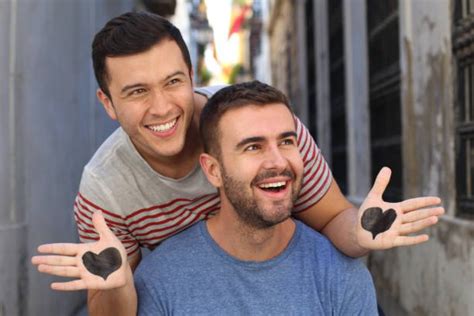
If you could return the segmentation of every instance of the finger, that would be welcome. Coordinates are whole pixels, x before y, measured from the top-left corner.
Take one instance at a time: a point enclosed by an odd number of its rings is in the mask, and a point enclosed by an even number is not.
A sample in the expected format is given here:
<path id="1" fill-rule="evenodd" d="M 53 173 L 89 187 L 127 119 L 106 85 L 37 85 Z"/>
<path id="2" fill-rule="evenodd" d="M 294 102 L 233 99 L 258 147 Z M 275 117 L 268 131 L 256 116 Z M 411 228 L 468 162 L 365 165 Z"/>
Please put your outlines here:
<path id="1" fill-rule="evenodd" d="M 443 207 L 435 207 L 433 208 L 428 208 L 412 211 L 408 213 L 403 214 L 402 219 L 402 223 L 408 223 L 413 222 L 427 218 L 433 216 L 439 216 L 443 215 L 445 211 Z"/>
<path id="2" fill-rule="evenodd" d="M 438 217 L 434 216 L 428 218 L 414 222 L 403 224 L 400 226 L 400 230 L 399 231 L 400 235 L 405 235 L 415 233 L 421 230 L 431 226 L 437 223 L 438 221 Z"/>
<path id="3" fill-rule="evenodd" d="M 429 240 L 429 236 L 426 234 L 422 234 L 424 235 L 412 236 L 401 236 L 396 238 L 393 245 L 394 247 L 403 246 L 409 246 L 419 244 L 425 242 Z"/>
<path id="4" fill-rule="evenodd" d="M 38 267 L 38 271 L 44 273 L 57 276 L 66 277 L 76 278 L 80 277 L 80 273 L 79 268 L 75 267 L 67 266 L 54 266 L 42 264 L 41 263 Z"/>
<path id="5" fill-rule="evenodd" d="M 430 197 L 421 197 L 409 199 L 404 201 L 400 202 L 400 206 L 403 212 L 409 212 L 416 209 L 428 207 L 438 205 L 441 203 L 441 199 L 438 197 L 432 196 L 428 196 Z"/>
<path id="6" fill-rule="evenodd" d="M 60 266 L 74 266 L 76 265 L 76 261 L 75 257 L 63 256 L 36 256 L 32 257 L 31 262 L 36 265 L 42 264 Z"/>
<path id="7" fill-rule="evenodd" d="M 390 180 L 391 174 L 391 169 L 387 167 L 383 167 L 379 172 L 374 182 L 374 184 L 368 195 L 374 197 L 382 197 L 383 194 Z"/>
<path id="8" fill-rule="evenodd" d="M 75 256 L 78 252 L 81 244 L 65 243 L 57 243 L 53 244 L 45 244 L 41 245 L 37 248 L 38 252 L 43 253 L 55 254 L 69 256 Z"/>
<path id="9" fill-rule="evenodd" d="M 73 291 L 86 289 L 86 285 L 84 281 L 82 280 L 73 280 L 75 281 L 63 282 L 55 282 L 51 284 L 51 288 L 54 290 L 67 291 Z"/>
<path id="10" fill-rule="evenodd" d="M 110 234 L 111 232 L 105 221 L 105 220 L 101 211 L 95 211 L 92 216 L 92 220 L 94 227 L 101 237 L 104 235 Z"/>

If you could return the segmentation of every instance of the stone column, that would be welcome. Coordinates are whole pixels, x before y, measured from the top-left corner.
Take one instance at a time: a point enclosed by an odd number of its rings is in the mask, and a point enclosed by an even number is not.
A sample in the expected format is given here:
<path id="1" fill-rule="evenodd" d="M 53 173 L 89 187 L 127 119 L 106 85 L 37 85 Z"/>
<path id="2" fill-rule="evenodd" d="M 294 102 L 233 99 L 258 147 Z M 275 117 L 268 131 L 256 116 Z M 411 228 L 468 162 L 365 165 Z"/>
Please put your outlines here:
<path id="1" fill-rule="evenodd" d="M 347 126 L 347 141 L 348 175 L 348 194 L 350 199 L 354 202 L 361 202 L 366 195 L 371 185 L 371 165 L 369 140 L 370 130 L 368 115 L 368 62 L 366 8 L 366 0 L 344 0 L 343 7 L 344 42 L 345 69 L 346 112 Z"/>
<path id="2" fill-rule="evenodd" d="M 450 6 L 448 1 L 400 1 L 400 51 L 401 73 L 402 129 L 403 153 L 403 178 L 404 196 L 410 196 L 432 194 L 440 194 L 444 198 L 445 208 L 454 216 L 455 178 L 454 136 L 453 85 L 452 74 L 451 33 Z"/>
<path id="3" fill-rule="evenodd" d="M 3 83 L 0 88 L 0 203 L 0 315 L 19 315 L 24 314 L 25 310 L 22 298 L 26 290 L 26 235 L 24 210 L 22 206 L 20 167 L 21 162 L 18 156 L 17 138 L 19 129 L 17 125 L 18 109 L 16 105 L 16 87 L 18 79 L 18 74 L 16 70 L 16 36 L 18 23 L 17 6 L 16 1 L 0 1 L 0 78 Z"/>
<path id="4" fill-rule="evenodd" d="M 295 109 L 298 116 L 302 123 L 306 126 L 308 125 L 308 99 L 307 57 L 307 47 L 305 35 L 306 34 L 305 13 L 305 5 L 304 1 L 298 1 L 294 3 L 295 9 L 295 23 L 297 27 L 296 35 L 297 51 L 296 49 L 297 66 L 298 70 L 296 74 L 297 86 L 294 88 L 297 104 L 294 104 Z"/>
<path id="5" fill-rule="evenodd" d="M 313 5 L 315 28 L 314 35 L 316 66 L 316 88 L 317 100 L 316 104 L 317 108 L 316 114 L 317 130 L 318 137 L 317 142 L 328 164 L 331 164 L 331 131 L 330 108 L 330 91 L 329 87 L 330 81 L 329 63 L 328 20 L 328 0 L 316 0 Z"/>

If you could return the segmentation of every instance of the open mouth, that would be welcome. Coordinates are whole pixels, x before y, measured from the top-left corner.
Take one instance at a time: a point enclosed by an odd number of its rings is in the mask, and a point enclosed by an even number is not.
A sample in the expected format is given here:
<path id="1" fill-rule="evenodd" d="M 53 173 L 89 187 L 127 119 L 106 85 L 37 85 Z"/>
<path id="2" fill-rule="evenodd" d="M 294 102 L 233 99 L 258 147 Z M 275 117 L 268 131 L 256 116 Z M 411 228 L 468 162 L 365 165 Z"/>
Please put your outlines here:
<path id="1" fill-rule="evenodd" d="M 272 192 L 276 193 L 285 190 L 288 184 L 288 182 L 286 181 L 280 181 L 276 182 L 260 184 L 257 186 L 262 190 L 268 192 Z"/>
<path id="2" fill-rule="evenodd" d="M 146 125 L 147 128 L 154 132 L 159 133 L 165 133 L 173 129 L 175 126 L 177 122 L 178 118 L 175 118 L 175 119 L 169 122 L 162 124 L 150 125 Z"/>

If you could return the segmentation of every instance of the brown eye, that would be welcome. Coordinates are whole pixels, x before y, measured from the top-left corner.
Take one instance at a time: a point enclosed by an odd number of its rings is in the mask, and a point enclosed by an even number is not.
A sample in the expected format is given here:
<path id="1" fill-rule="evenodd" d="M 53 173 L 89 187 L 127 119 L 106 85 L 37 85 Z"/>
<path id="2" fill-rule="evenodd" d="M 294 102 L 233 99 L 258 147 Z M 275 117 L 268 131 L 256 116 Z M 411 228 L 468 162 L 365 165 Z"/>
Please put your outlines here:
<path id="1" fill-rule="evenodd" d="M 261 147 L 257 146 L 259 145 L 254 144 L 250 145 L 246 147 L 245 146 L 245 151 L 255 151 L 259 149 Z"/>
<path id="2" fill-rule="evenodd" d="M 294 145 L 295 143 L 296 142 L 292 139 L 285 139 L 280 143 L 283 145 Z"/>
<path id="3" fill-rule="evenodd" d="M 175 78 L 169 81 L 169 85 L 173 85 L 178 83 L 181 81 L 179 79 Z"/>
<path id="4" fill-rule="evenodd" d="M 135 96 L 140 95 L 146 92 L 146 90 L 142 88 L 138 88 L 140 89 L 136 89 L 132 91 L 131 91 L 130 95 L 134 95 Z"/>

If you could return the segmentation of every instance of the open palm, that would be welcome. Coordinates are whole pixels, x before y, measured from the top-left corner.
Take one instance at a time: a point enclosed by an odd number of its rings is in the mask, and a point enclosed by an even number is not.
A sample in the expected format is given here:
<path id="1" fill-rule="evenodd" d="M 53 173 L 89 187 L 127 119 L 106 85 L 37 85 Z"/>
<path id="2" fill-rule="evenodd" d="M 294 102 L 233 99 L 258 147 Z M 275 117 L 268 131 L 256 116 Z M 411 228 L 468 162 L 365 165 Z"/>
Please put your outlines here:
<path id="1" fill-rule="evenodd" d="M 75 280 L 63 282 L 56 282 L 51 284 L 51 287 L 56 290 L 70 291 L 86 289 L 109 289 L 121 287 L 125 285 L 127 278 L 127 274 L 132 272 L 127 261 L 126 252 L 122 244 L 110 230 L 100 212 L 95 212 L 92 218 L 93 224 L 100 237 L 99 241 L 88 243 L 65 243 L 45 244 L 38 247 L 38 252 L 48 255 L 33 256 L 32 263 L 38 266 L 38 270 L 43 273 L 64 277 L 74 278 Z M 101 254 L 105 249 L 109 250 Z M 99 261 L 93 261 L 98 257 Z M 88 269 L 83 263 L 86 262 Z"/>
<path id="2" fill-rule="evenodd" d="M 437 206 L 442 202 L 439 198 L 434 196 L 413 198 L 396 203 L 386 202 L 381 198 L 390 180 L 391 172 L 390 168 L 384 167 L 378 174 L 374 184 L 360 208 L 358 213 L 357 236 L 358 242 L 362 247 L 373 250 L 382 249 L 388 249 L 393 247 L 413 245 L 427 241 L 429 238 L 427 234 L 415 235 L 411 235 L 438 222 L 438 217 L 444 213 L 444 207 Z"/>

